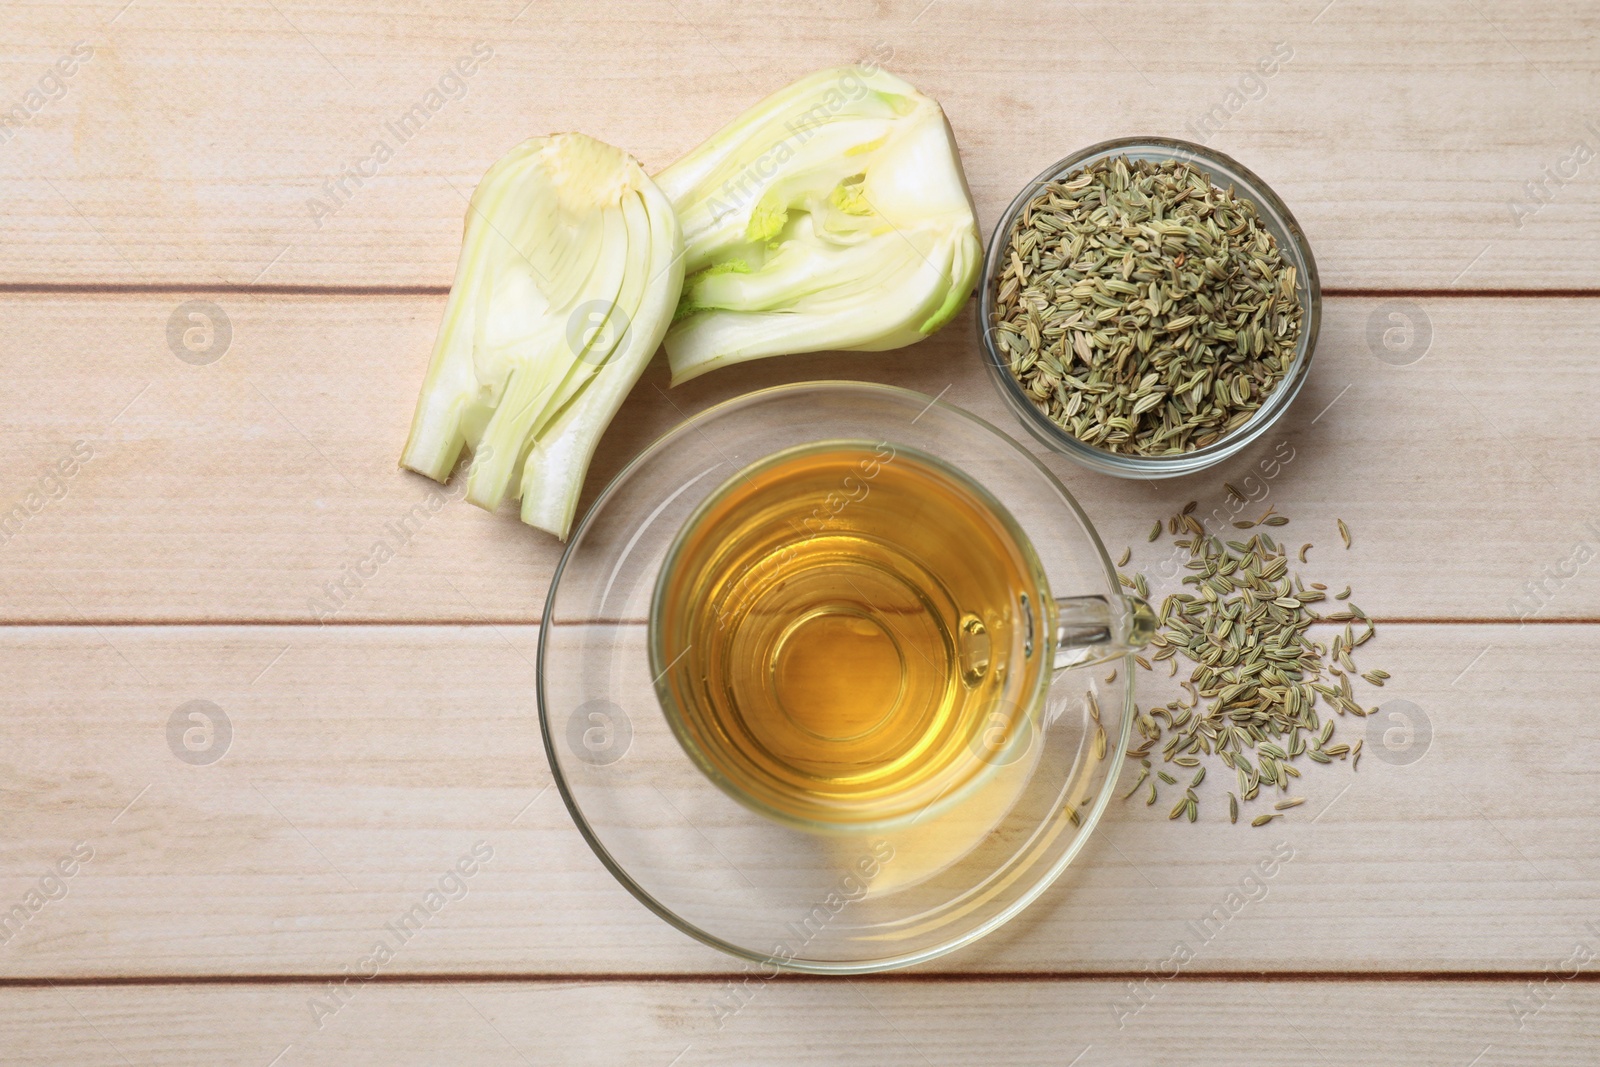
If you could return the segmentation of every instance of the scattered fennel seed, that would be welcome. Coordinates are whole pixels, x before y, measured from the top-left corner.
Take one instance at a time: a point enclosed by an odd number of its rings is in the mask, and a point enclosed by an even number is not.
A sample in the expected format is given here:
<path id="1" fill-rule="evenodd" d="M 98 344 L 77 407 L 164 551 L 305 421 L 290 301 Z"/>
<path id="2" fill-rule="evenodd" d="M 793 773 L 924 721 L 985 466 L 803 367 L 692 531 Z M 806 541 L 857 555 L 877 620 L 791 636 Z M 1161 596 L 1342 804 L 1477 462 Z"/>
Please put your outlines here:
<path id="1" fill-rule="evenodd" d="M 1358 700 L 1353 680 L 1379 688 L 1390 675 L 1382 670 L 1359 671 L 1353 657 L 1375 634 L 1375 624 L 1359 606 L 1349 602 L 1350 588 L 1332 599 L 1346 601 L 1326 616 L 1317 610 L 1328 597 L 1326 582 L 1308 582 L 1291 568 L 1294 552 L 1260 531 L 1247 539 L 1226 541 L 1203 532 L 1172 541 L 1181 550 L 1182 590 L 1163 597 L 1148 657 L 1134 657 L 1147 668 L 1152 660 L 1165 660 L 1176 675 L 1180 657 L 1189 667 L 1182 698 L 1135 713 L 1134 726 L 1139 735 L 1129 755 L 1195 771 L 1173 818 L 1193 818 L 1200 798 L 1192 793 L 1217 762 L 1238 779 L 1237 793 L 1229 791 L 1229 819 L 1236 822 L 1239 807 L 1265 796 L 1277 806 L 1266 822 L 1304 801 L 1284 796 L 1307 764 L 1358 763 L 1361 747 L 1334 741 L 1339 716 L 1363 718 L 1376 712 Z M 1175 776 L 1159 769 L 1147 781 L 1154 805 L 1161 785 L 1176 786 Z M 1248 526 L 1289 519 L 1270 509 Z M 1327 639 L 1313 633 L 1313 626 L 1340 626 Z M 1160 524 L 1190 532 L 1188 522 Z M 1296 554 L 1303 559 L 1312 545 L 1306 544 Z"/>

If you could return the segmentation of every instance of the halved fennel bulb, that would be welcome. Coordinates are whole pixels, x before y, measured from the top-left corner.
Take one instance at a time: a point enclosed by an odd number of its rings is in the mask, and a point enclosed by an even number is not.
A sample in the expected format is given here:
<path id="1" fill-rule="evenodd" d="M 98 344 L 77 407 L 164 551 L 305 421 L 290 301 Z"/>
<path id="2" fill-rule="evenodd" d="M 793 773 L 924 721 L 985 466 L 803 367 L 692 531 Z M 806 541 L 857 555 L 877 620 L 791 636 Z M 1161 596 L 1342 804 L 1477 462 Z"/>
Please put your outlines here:
<path id="1" fill-rule="evenodd" d="M 579 133 L 525 140 L 492 166 L 472 195 L 458 267 L 400 465 L 445 482 L 466 445 L 474 452 L 466 483 L 466 499 L 492 512 L 508 495 L 521 501 L 522 521 L 566 539 L 587 468 L 602 433 L 662 340 L 679 297 L 683 274 L 681 229 L 670 202 L 629 154 Z"/>
<path id="2" fill-rule="evenodd" d="M 882 69 L 843 68 L 818 72 L 766 98 L 655 178 L 676 209 L 684 231 L 686 281 L 674 323 L 665 339 L 674 385 L 721 366 L 770 355 L 832 349 L 874 351 L 901 347 L 921 339 L 947 322 L 970 295 L 982 256 L 974 211 L 951 130 L 938 103 Z"/>

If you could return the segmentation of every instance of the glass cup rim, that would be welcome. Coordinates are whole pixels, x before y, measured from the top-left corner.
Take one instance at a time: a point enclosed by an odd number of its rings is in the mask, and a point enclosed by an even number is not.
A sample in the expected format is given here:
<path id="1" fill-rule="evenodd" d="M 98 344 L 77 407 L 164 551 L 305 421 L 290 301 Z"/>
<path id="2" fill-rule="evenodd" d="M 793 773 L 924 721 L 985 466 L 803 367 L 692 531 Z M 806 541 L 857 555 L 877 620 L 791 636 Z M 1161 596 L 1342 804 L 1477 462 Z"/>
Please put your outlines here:
<path id="1" fill-rule="evenodd" d="M 655 582 L 647 622 L 647 648 L 657 699 L 680 746 L 705 775 L 736 801 L 776 821 L 814 832 L 855 834 L 892 831 L 905 824 L 931 817 L 957 804 L 999 768 L 991 763 L 987 772 L 981 770 L 933 804 L 917 811 L 861 823 L 835 824 L 792 816 L 746 793 L 711 763 L 690 735 L 666 679 L 672 666 L 662 645 L 661 615 L 669 578 L 691 534 L 715 506 L 740 487 L 740 479 L 793 458 L 833 447 L 872 444 L 865 439 L 827 438 L 790 446 L 762 457 L 737 470 L 700 502 L 672 539 Z M 1026 703 L 1030 715 L 1039 712 L 1053 676 L 1051 657 L 1055 635 L 1049 632 L 1054 600 L 1046 571 L 1030 539 L 1007 507 L 974 478 L 952 464 L 923 450 L 885 439 L 880 442 L 894 446 L 897 458 L 902 452 L 960 484 L 1004 530 L 1023 559 L 1034 584 L 1041 639 L 1045 644 Z"/>
<path id="2" fill-rule="evenodd" d="M 676 439 L 715 414 L 724 415 L 773 394 L 848 391 L 919 400 L 965 420 L 995 436 L 1040 473 L 1077 520 L 1094 551 L 1109 592 L 1121 593 L 1115 568 L 1100 535 L 1073 494 L 1040 459 L 1009 434 L 970 411 L 911 389 L 872 382 L 827 379 L 783 384 L 749 392 L 714 405 L 679 422 L 661 434 L 619 470 L 576 525 L 554 572 L 539 626 L 536 692 L 541 737 L 552 779 L 574 825 L 604 867 L 645 908 L 672 927 L 703 944 L 745 961 L 797 972 L 842 975 L 884 972 L 936 959 L 978 941 L 1016 917 L 1039 898 L 1077 858 L 1090 839 L 1115 793 L 1132 732 L 1136 696 L 1131 681 L 1124 681 L 1120 724 L 1102 782 L 1081 814 L 1072 843 L 1033 879 L 1028 888 L 982 923 L 940 943 L 912 951 L 866 959 L 843 961 L 781 960 L 725 939 L 681 916 L 632 876 L 592 826 L 563 770 L 546 691 L 544 668 L 562 573 L 604 509 L 636 471 Z M 1124 668 L 1124 679 L 1131 679 L 1132 671 Z"/>
<path id="3" fill-rule="evenodd" d="M 1291 405 L 1307 380 L 1320 328 L 1321 308 L 1320 280 L 1312 250 L 1296 217 L 1264 180 L 1226 153 L 1194 142 L 1162 136 L 1130 136 L 1101 141 L 1071 153 L 1047 167 L 1021 188 L 1002 214 L 990 238 L 979 280 L 977 326 L 983 358 L 1003 399 L 1036 440 L 1091 469 L 1121 477 L 1154 480 L 1197 472 L 1231 457 L 1261 437 Z M 1293 367 L 1254 416 L 1241 427 L 1211 444 L 1174 456 L 1153 457 L 1115 453 L 1085 443 L 1055 425 L 1028 398 L 999 353 L 991 325 L 995 308 L 997 276 L 1017 217 L 1039 188 L 1086 164 L 1117 153 L 1139 156 L 1141 150 L 1162 158 L 1187 158 L 1211 174 L 1221 170 L 1290 240 L 1285 251 L 1298 269 L 1305 312 Z"/>

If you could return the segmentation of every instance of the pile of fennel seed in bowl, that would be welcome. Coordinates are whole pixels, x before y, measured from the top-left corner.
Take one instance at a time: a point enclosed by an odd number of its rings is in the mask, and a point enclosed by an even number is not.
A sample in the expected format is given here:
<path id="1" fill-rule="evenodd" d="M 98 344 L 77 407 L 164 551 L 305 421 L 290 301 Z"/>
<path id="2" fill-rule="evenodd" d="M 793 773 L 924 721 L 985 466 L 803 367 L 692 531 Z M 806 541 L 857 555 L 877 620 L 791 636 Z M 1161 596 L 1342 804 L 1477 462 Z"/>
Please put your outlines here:
<path id="1" fill-rule="evenodd" d="M 1225 536 L 1207 531 L 1190 504 L 1151 530 L 1150 543 L 1158 542 L 1164 529 L 1172 537 L 1184 589 L 1163 598 L 1148 656 L 1134 656 L 1139 667 L 1161 673 L 1155 665 L 1165 661 L 1170 676 L 1177 678 L 1179 657 L 1191 666 L 1177 699 L 1134 711 L 1135 742 L 1126 755 L 1142 768 L 1125 799 L 1142 793 L 1145 805 L 1156 805 L 1163 788 L 1182 789 L 1167 817 L 1195 822 L 1200 798 L 1195 791 L 1210 770 L 1237 777 L 1237 790 L 1228 790 L 1230 821 L 1239 822 L 1241 805 L 1271 798 L 1273 808 L 1250 819 L 1252 826 L 1264 826 L 1305 801 L 1293 792 L 1306 761 L 1321 764 L 1344 762 L 1357 769 L 1363 743 L 1334 740 L 1338 717 L 1366 718 L 1380 710 L 1359 701 L 1354 679 L 1380 689 L 1391 675 L 1379 669 L 1360 671 L 1352 657 L 1376 635 L 1372 619 L 1350 600 L 1351 588 L 1330 594 L 1323 582 L 1308 582 L 1292 567 L 1308 562 L 1309 542 L 1294 550 L 1268 533 L 1290 524 L 1270 506 L 1260 517 L 1236 519 Z M 1148 578 L 1141 572 L 1118 574 L 1122 586 L 1148 597 Z M 1349 527 L 1337 519 L 1337 531 L 1345 550 L 1351 546 Z M 1325 641 L 1312 628 L 1325 625 L 1335 628 Z M 1130 564 L 1131 548 L 1118 561 L 1119 570 Z M 1243 496 L 1229 485 L 1229 495 L 1243 505 Z"/>
<path id="2" fill-rule="evenodd" d="M 1045 185 L 1017 216 L 998 283 L 993 321 L 998 356 L 1039 411 L 1062 432 L 1092 447 L 1116 454 L 1151 457 L 1180 455 L 1217 442 L 1249 422 L 1292 369 L 1301 338 L 1303 310 L 1297 294 L 1298 272 L 1259 217 L 1256 205 L 1182 160 L 1132 160 L 1119 156 L 1102 159 Z"/>

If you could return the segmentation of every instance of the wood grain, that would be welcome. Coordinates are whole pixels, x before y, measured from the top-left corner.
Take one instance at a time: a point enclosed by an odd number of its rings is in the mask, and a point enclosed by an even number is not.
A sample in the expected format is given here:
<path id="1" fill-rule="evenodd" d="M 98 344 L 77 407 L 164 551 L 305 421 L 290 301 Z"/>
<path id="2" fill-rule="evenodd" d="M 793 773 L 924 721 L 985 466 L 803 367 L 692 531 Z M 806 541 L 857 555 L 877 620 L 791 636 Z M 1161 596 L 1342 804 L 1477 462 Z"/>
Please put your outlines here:
<path id="1" fill-rule="evenodd" d="M 0 299 L 10 329 L 0 341 L 0 516 L 42 491 L 0 547 L 0 614 L 7 622 L 314 621 L 340 599 L 333 621 L 537 622 L 561 545 L 517 522 L 511 508 L 491 517 L 459 500 L 459 482 L 436 512 L 427 507 L 435 483 L 395 469 L 443 301 L 424 297 L 220 297 L 232 344 L 217 363 L 192 367 L 168 350 L 165 328 L 177 296 L 11 296 Z M 1316 543 L 1307 572 L 1339 588 L 1351 582 L 1364 609 L 1389 618 L 1600 618 L 1600 570 L 1573 558 L 1580 542 L 1600 546 L 1600 472 L 1590 460 L 1600 442 L 1588 381 L 1600 345 L 1591 301 L 1329 299 L 1311 383 L 1277 429 L 1251 451 L 1201 476 L 1148 484 L 1105 479 L 1051 455 L 1045 460 L 1082 501 L 1114 555 L 1132 543 L 1138 567 L 1159 562 L 1144 540 L 1152 520 L 1195 498 L 1220 529 L 1237 516 L 1221 486 L 1232 480 L 1257 500 L 1239 514 L 1254 519 L 1270 505 L 1295 521 L 1277 531 L 1288 544 Z M 1024 438 L 981 366 L 969 312 L 928 342 L 896 353 L 773 358 L 727 369 L 669 391 L 662 364 L 648 370 L 608 432 L 588 479 L 587 499 L 654 437 L 691 413 L 753 389 L 801 379 L 875 379 L 941 396 Z M 82 441 L 93 457 L 59 488 L 42 473 Z M 1368 338 L 1393 327 L 1416 347 L 1394 355 Z M 1355 530 L 1355 548 L 1343 552 L 1332 521 L 1339 515 Z M 395 555 L 375 571 L 364 563 L 382 541 Z M 1292 456 L 1270 480 L 1259 465 L 1274 455 Z"/>
<path id="2" fill-rule="evenodd" d="M 213 5 L 200 0 L 8 4 L 0 77 L 0 677 L 0 1059 L 8 1064 L 817 1063 L 1219 1064 L 1588 1065 L 1600 1023 L 1595 696 L 1600 680 L 1600 481 L 1593 367 L 1600 350 L 1600 189 L 1579 149 L 1600 150 L 1600 13 L 1552 1 L 1152 4 L 990 5 L 974 0 L 730 3 L 725 0 L 412 0 Z M 1154 485 L 1111 481 L 1043 457 L 1086 506 L 1110 548 L 1153 570 L 1148 524 L 1192 498 L 1215 524 L 1232 521 L 1224 479 L 1292 518 L 1281 539 L 1315 544 L 1306 570 L 1386 621 L 1361 663 L 1390 670 L 1380 715 L 1339 729 L 1365 741 L 1361 769 L 1307 767 L 1305 805 L 1262 830 L 1227 824 L 1220 776 L 1205 782 L 1196 826 L 1118 799 L 1077 864 L 1023 916 L 975 946 L 897 977 L 765 980 L 667 926 L 620 888 L 583 843 L 551 782 L 536 718 L 536 626 L 560 546 L 504 513 L 491 517 L 394 468 L 456 258 L 466 198 L 489 163 L 526 136 L 575 128 L 625 147 L 655 170 L 797 75 L 870 56 L 943 101 L 986 230 L 1024 181 L 1072 149 L 1135 132 L 1205 140 L 1258 172 L 1298 215 L 1330 292 L 1313 380 L 1281 427 L 1248 454 L 1204 476 Z M 664 367 L 651 367 L 601 446 L 585 498 L 680 418 L 758 387 L 827 377 L 885 381 L 946 398 L 1021 436 L 979 365 L 970 310 L 930 343 L 878 356 L 823 355 L 750 363 L 668 391 Z M 360 969 L 383 929 L 474 848 L 493 850 L 467 888 L 341 1006 L 326 981 Z M 167 339 L 176 308 L 191 299 L 222 307 L 233 339 L 210 366 L 183 362 Z M 182 746 L 194 700 L 228 732 L 212 764 Z M 447 98 L 403 140 L 389 126 L 435 87 Z M 1243 880 L 1274 845 L 1294 853 L 1258 891 Z M 1214 931 L 1204 923 L 1242 887 L 1250 902 Z M 394 155 L 359 181 L 349 178 L 383 138 Z M 1182 944 L 1193 952 L 1175 980 L 1152 979 Z M 457 86 L 439 79 L 478 46 L 474 72 Z M 328 582 L 354 592 L 323 627 Z M 352 583 L 380 542 L 395 556 Z M 1337 548 L 1336 516 L 1356 531 L 1352 550 Z M 685 870 L 727 860 L 685 850 Z M 46 72 L 91 49 L 57 85 Z M 1275 50 L 1276 73 L 1248 77 Z"/>
<path id="3" fill-rule="evenodd" d="M 1520 1029 L 1508 1004 L 1525 989 L 1505 983 L 1322 983 L 1169 981 L 1154 988 L 1144 1009 L 1129 1015 L 1130 993 L 1123 982 L 923 984 L 852 980 L 805 982 L 752 979 L 741 1011 L 721 1012 L 718 1005 L 736 1002 L 733 987 L 721 983 L 359 984 L 335 1014 L 318 1016 L 311 1005 L 331 995 L 315 985 L 40 989 L 8 992 L 0 1002 L 9 1063 L 227 1065 L 408 1064 L 804 1064 L 862 1062 L 906 1067 L 983 1062 L 1080 1067 L 1163 1063 L 1232 1066 L 1245 1054 L 1272 1063 L 1413 1067 L 1474 1062 L 1512 1067 L 1576 1067 L 1592 1063 L 1592 1036 L 1600 1020 L 1600 988 L 1593 983 L 1554 983 L 1547 1005 Z"/>
<path id="4" fill-rule="evenodd" d="M 651 169 L 663 166 L 762 97 L 806 72 L 873 56 L 943 102 L 959 137 L 980 216 L 988 226 L 1023 183 L 1069 151 L 1107 138 L 1146 133 L 1206 140 L 1259 172 L 1301 218 L 1331 287 L 1600 287 L 1600 189 L 1572 158 L 1576 142 L 1598 145 L 1596 15 L 1561 2 L 1387 5 L 1371 0 L 1196 7 L 1176 0 L 1146 6 L 1135 20 L 1111 0 L 1044 10 L 963 0 L 885 0 L 752 6 L 699 0 L 598 5 L 567 0 L 327 4 L 306 0 L 224 7 L 183 0 L 141 0 L 136 4 L 33 4 L 8 10 L 10 37 L 0 88 L 5 107 L 22 104 L 54 62 L 81 40 L 94 54 L 0 146 L 0 193 L 7 205 L 7 240 L 0 245 L 0 281 L 25 283 L 326 284 L 446 285 L 452 273 L 465 199 L 487 165 L 530 135 L 576 129 L 629 148 Z M 405 141 L 387 130 L 478 42 L 493 52 Z M 1256 67 L 1277 53 L 1288 57 L 1263 79 Z M 393 153 L 380 167 L 370 163 L 381 138 Z M 329 191 L 349 166 L 368 174 Z"/>
<path id="5" fill-rule="evenodd" d="M 0 670 L 10 682 L 0 772 L 0 913 L 20 902 L 54 863 L 84 841 L 95 855 L 0 948 L 0 978 L 337 974 L 369 953 L 375 937 L 480 840 L 494 850 L 465 895 L 396 953 L 394 974 L 731 972 L 739 965 L 669 928 L 620 889 L 583 844 L 550 781 L 535 719 L 533 627 L 12 627 L 0 632 Z M 1600 687 L 1600 627 L 1392 625 L 1363 651 L 1362 663 L 1391 670 L 1380 717 L 1339 722 L 1340 738 L 1366 738 L 1361 768 L 1306 766 L 1304 807 L 1264 829 L 1226 823 L 1226 775 L 1209 776 L 1198 824 L 1168 822 L 1164 808 L 1117 800 L 1080 862 L 1018 921 L 933 967 L 961 971 L 1129 972 L 1166 960 L 1178 940 L 1194 942 L 1193 972 L 1538 971 L 1568 955 L 1575 940 L 1599 941 L 1600 871 L 1589 842 L 1600 811 L 1600 774 L 1589 757 L 1593 692 Z M 191 700 L 211 701 L 232 724 L 225 757 L 207 766 L 180 762 L 169 745 L 169 721 Z M 1224 927 L 1197 943 L 1195 929 L 1281 841 L 1295 854 Z M 729 862 L 703 843 L 680 854 L 686 870 Z M 662 809 L 662 840 L 691 839 Z"/>

